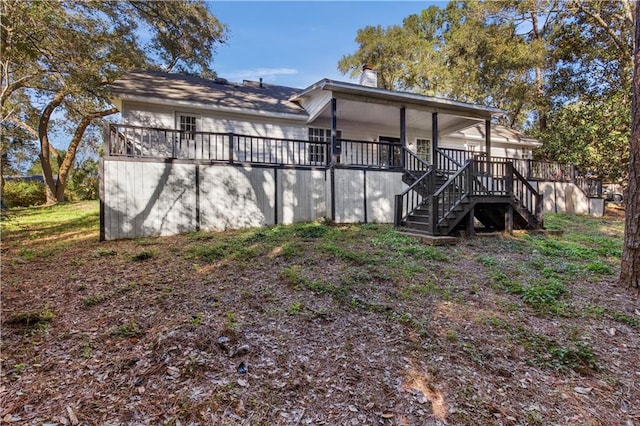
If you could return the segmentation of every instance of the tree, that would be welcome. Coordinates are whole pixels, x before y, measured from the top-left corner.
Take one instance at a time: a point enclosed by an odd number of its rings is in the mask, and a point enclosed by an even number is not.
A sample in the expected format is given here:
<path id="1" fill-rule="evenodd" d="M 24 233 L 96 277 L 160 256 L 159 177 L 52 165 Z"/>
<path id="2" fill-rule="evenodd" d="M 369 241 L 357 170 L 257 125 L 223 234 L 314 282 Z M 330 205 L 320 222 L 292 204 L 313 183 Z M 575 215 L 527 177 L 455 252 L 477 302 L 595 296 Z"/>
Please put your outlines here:
<path id="1" fill-rule="evenodd" d="M 636 8 L 635 15 L 635 30 L 633 56 L 634 60 L 633 75 L 633 94 L 631 134 L 629 140 L 630 159 L 629 164 L 629 177 L 627 190 L 625 218 L 625 231 L 623 251 L 621 265 L 620 283 L 640 293 L 640 8 Z"/>
<path id="2" fill-rule="evenodd" d="M 338 65 L 342 72 L 358 73 L 360 65 L 366 63 L 379 70 L 384 85 L 391 80 L 391 86 L 430 95 L 437 95 L 462 101 L 492 105 L 508 112 L 502 123 L 523 130 L 544 141 L 543 147 L 535 155 L 541 159 L 573 162 L 581 171 L 596 173 L 609 181 L 624 182 L 628 169 L 628 136 L 630 129 L 633 15 L 635 3 L 630 0 L 608 1 L 510 0 L 472 1 L 450 1 L 445 8 L 431 7 L 404 19 L 403 25 L 386 28 L 368 27 L 359 31 L 356 40 L 360 45 L 357 51 L 342 58 Z"/>
<path id="3" fill-rule="evenodd" d="M 607 181 L 623 183 L 627 178 L 629 154 L 628 138 L 630 127 L 633 62 L 634 1 L 620 0 L 615 2 L 605 1 L 582 2 L 576 1 L 564 2 L 557 15 L 562 24 L 555 27 L 547 39 L 549 63 L 552 69 L 547 82 L 547 95 L 552 105 L 549 117 L 549 128 L 537 134 L 545 143 L 541 152 L 545 158 L 558 160 L 569 159 L 583 170 L 598 174 Z"/>
<path id="4" fill-rule="evenodd" d="M 47 203 L 64 201 L 64 190 L 75 162 L 76 153 L 82 144 L 88 127 L 97 120 L 116 112 L 108 100 L 107 86 L 124 73 L 135 68 L 150 68 L 168 71 L 192 72 L 207 76 L 214 75 L 211 65 L 215 45 L 225 41 L 226 27 L 210 14 L 202 1 L 165 2 L 147 1 L 103 2 L 87 2 L 79 1 L 57 2 L 1 0 L 1 34 L 2 38 L 0 72 L 2 76 L 2 86 L 0 92 L 0 108 L 2 120 L 19 127 L 39 143 L 39 155 L 47 189 Z M 65 154 L 61 161 L 56 180 L 51 163 L 52 139 L 59 128 L 58 122 L 64 122 L 71 137 Z M 3 133 L 3 141 L 11 141 L 11 136 Z M 9 132 L 11 128 L 3 127 L 3 132 Z"/>
<path id="5" fill-rule="evenodd" d="M 382 81 L 382 87 L 407 89 L 428 95 L 445 97 L 467 102 L 490 104 L 508 111 L 510 119 L 507 124 L 525 123 L 529 116 L 529 112 L 540 104 L 536 76 L 531 70 L 542 68 L 544 59 L 543 50 L 528 33 L 542 34 L 546 30 L 545 26 L 521 33 L 520 28 L 526 27 L 517 17 L 515 12 L 497 13 L 494 2 L 458 2 L 452 1 L 443 9 L 433 6 L 405 19 L 402 26 L 394 26 L 383 29 L 379 27 L 367 27 L 359 31 L 356 39 L 360 47 L 354 54 L 343 56 L 338 65 L 340 71 L 354 75 L 362 64 L 373 65 Z M 521 2 L 503 2 L 504 7 L 498 11 L 507 10 L 505 6 Z M 512 6 L 521 15 L 525 14 L 516 7 Z"/>

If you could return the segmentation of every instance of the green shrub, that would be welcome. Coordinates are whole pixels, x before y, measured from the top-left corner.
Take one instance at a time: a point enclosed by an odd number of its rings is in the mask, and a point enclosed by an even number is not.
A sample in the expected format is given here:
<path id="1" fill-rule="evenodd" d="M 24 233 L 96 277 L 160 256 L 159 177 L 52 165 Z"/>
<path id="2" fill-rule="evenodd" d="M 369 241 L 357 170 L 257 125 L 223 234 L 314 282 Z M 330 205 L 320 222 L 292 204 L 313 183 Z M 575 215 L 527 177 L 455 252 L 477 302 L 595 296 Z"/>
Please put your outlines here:
<path id="1" fill-rule="evenodd" d="M 15 181 L 7 181 L 4 186 L 3 193 L 3 202 L 9 207 L 27 207 L 46 203 L 45 187 L 43 183 L 38 181 L 29 181 L 17 180 Z"/>

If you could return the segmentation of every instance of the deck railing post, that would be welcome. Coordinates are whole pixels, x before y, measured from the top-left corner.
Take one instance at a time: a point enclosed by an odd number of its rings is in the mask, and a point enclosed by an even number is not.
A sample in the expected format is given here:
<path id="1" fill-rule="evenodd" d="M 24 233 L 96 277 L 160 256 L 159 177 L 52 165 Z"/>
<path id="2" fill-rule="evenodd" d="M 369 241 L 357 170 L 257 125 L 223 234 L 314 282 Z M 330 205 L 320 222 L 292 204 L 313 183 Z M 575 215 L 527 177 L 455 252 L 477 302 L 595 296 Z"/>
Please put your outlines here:
<path id="1" fill-rule="evenodd" d="M 467 195 L 471 197 L 474 193 L 473 188 L 473 183 L 475 176 L 475 161 L 473 160 L 468 160 L 467 164 L 466 179 L 466 187 Z"/>
<path id="2" fill-rule="evenodd" d="M 430 181 L 429 184 L 431 190 L 429 191 L 430 203 L 430 232 L 435 235 L 436 230 L 438 221 L 438 207 L 437 198 L 434 194 L 437 192 L 436 183 L 436 171 L 434 170 L 431 174 L 429 178 Z"/>
<path id="3" fill-rule="evenodd" d="M 234 164 L 234 133 L 229 131 L 228 136 L 228 144 L 229 156 L 228 160 L 230 164 Z"/>
<path id="4" fill-rule="evenodd" d="M 513 164 L 512 162 L 503 163 L 505 164 L 505 190 L 506 194 L 510 196 L 514 195 L 513 192 L 513 185 L 514 177 L 513 168 Z"/>
<path id="5" fill-rule="evenodd" d="M 401 224 L 402 219 L 403 215 L 402 213 L 403 208 L 402 203 L 402 195 L 398 194 L 395 195 L 394 205 L 395 209 L 394 210 L 394 226 L 398 228 Z"/>

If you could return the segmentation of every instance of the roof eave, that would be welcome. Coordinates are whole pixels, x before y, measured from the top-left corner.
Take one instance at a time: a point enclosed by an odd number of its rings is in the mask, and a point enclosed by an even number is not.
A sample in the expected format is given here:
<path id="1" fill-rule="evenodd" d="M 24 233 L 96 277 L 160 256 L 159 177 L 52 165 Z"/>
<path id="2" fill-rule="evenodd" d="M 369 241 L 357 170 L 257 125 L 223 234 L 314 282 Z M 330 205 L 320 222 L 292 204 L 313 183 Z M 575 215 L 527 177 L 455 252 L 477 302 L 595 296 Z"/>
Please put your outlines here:
<path id="1" fill-rule="evenodd" d="M 395 102 L 401 104 L 411 104 L 418 105 L 436 110 L 446 110 L 446 112 L 456 112 L 469 114 L 486 118 L 490 118 L 496 115 L 501 115 L 506 114 L 506 111 L 496 108 L 472 104 L 441 98 L 433 97 L 405 92 L 399 92 L 355 84 L 326 79 L 323 79 L 305 89 L 301 92 L 291 97 L 289 101 L 296 101 L 311 94 L 313 92 L 319 90 L 328 90 L 333 92 L 354 95 Z"/>

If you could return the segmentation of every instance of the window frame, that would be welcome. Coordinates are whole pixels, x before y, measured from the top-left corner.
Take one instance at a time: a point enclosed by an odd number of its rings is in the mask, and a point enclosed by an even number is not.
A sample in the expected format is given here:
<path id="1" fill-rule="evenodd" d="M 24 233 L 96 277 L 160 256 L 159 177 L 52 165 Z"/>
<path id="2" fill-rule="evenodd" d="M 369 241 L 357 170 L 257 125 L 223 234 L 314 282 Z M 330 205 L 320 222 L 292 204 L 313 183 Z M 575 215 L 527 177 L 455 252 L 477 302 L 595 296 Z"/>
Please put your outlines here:
<path id="1" fill-rule="evenodd" d="M 201 115 L 193 113 L 185 112 L 176 112 L 176 130 L 178 130 L 180 136 L 180 140 L 187 141 L 194 141 L 196 138 L 196 134 L 200 129 Z M 190 122 L 188 123 L 182 119 L 188 118 Z M 192 126 L 194 128 L 188 128 Z"/>
<path id="2" fill-rule="evenodd" d="M 308 127 L 308 135 L 307 139 L 309 143 L 307 153 L 307 160 L 310 165 L 322 165 L 327 164 L 327 157 L 331 140 L 331 136 L 332 132 L 330 128 L 312 127 Z M 342 131 L 337 129 L 337 137 L 339 140 L 342 136 Z"/>
<path id="3" fill-rule="evenodd" d="M 430 164 L 432 163 L 431 155 L 432 147 L 432 142 L 430 138 L 423 138 L 415 137 L 416 154 L 425 161 Z M 426 142 L 426 153 L 421 152 L 420 146 L 421 142 Z"/>

